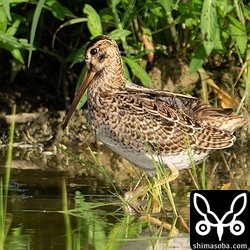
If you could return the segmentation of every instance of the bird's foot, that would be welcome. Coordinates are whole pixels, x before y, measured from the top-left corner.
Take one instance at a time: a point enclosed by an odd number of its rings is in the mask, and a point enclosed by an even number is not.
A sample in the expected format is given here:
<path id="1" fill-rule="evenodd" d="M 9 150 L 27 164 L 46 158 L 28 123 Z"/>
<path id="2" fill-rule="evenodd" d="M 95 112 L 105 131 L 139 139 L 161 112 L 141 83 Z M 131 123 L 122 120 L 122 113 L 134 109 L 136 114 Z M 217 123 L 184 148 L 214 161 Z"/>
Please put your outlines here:
<path id="1" fill-rule="evenodd" d="M 144 197 L 148 191 L 148 186 L 141 186 L 139 187 L 133 191 L 126 192 L 124 196 L 124 199 L 127 204 L 123 209 L 125 213 L 133 214 L 137 213 L 141 213 L 143 211 L 142 207 L 142 203 L 139 201 L 138 200 L 139 197 Z"/>
<path id="2" fill-rule="evenodd" d="M 161 209 L 161 207 L 157 202 L 157 197 L 160 197 L 161 193 L 161 186 L 168 182 L 170 182 L 174 180 L 179 176 L 179 172 L 177 168 L 170 162 L 168 162 L 167 165 L 171 172 L 169 176 L 165 177 L 164 178 L 157 181 L 152 185 L 143 186 L 139 187 L 133 191 L 126 192 L 124 196 L 124 199 L 127 204 L 124 208 L 124 212 L 127 213 L 131 214 L 138 213 L 142 213 L 143 211 L 143 206 L 142 202 L 148 192 L 150 192 L 153 198 L 152 197 L 151 209 L 152 213 L 159 213 Z M 142 197 L 141 201 L 137 200 L 141 197 Z"/>

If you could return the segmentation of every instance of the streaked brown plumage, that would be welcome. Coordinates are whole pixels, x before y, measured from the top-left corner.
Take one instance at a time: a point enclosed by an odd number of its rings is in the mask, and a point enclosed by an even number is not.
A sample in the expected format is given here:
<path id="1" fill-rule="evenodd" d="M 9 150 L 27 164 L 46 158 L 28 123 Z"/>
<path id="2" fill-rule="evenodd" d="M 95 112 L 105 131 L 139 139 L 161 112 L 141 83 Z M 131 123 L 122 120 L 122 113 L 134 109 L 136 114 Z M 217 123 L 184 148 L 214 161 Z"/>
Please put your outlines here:
<path id="1" fill-rule="evenodd" d="M 138 86 L 126 80 L 118 47 L 115 41 L 106 36 L 98 36 L 90 42 L 86 50 L 86 55 L 85 59 L 88 71 L 77 93 L 63 126 L 66 127 L 70 118 L 73 113 L 76 106 L 88 86 L 88 100 L 89 122 L 90 128 L 96 138 L 100 140 L 114 151 L 123 156 L 128 160 L 137 166 L 143 169 L 150 174 L 154 173 L 154 165 L 152 161 L 152 156 L 158 161 L 162 161 L 167 165 L 172 164 L 178 169 L 186 168 L 190 166 L 190 158 L 187 148 L 187 144 L 189 144 L 195 162 L 200 162 L 209 154 L 214 150 L 225 148 L 232 146 L 235 140 L 233 133 L 235 130 L 245 124 L 246 120 L 244 116 L 232 116 L 233 109 L 222 109 L 202 104 L 199 99 L 183 95 L 160 90 L 150 89 Z"/>

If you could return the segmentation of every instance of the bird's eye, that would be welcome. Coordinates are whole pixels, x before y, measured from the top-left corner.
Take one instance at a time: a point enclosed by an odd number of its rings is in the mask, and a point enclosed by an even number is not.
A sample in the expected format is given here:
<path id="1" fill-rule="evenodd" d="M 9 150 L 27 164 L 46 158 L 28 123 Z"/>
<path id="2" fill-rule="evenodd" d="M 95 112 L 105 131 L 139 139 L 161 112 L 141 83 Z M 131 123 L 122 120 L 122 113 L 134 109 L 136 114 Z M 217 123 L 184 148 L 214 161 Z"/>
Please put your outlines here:
<path id="1" fill-rule="evenodd" d="M 94 48 L 90 50 L 90 54 L 93 55 L 95 55 L 97 53 L 97 49 L 95 48 Z"/>

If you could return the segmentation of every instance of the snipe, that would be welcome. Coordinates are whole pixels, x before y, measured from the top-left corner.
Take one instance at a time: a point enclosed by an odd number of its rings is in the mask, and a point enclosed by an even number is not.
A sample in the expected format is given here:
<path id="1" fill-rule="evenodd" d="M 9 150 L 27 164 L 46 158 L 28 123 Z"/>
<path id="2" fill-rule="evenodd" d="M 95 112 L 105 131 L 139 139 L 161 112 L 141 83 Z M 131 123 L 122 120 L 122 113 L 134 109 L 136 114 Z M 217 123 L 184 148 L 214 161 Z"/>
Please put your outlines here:
<path id="1" fill-rule="evenodd" d="M 151 175 L 154 173 L 155 169 L 152 159 L 153 156 L 157 162 L 160 158 L 173 172 L 173 166 L 178 170 L 190 167 L 190 156 L 187 149 L 188 144 L 191 151 L 193 159 L 196 163 L 200 162 L 209 154 L 214 150 L 226 148 L 232 146 L 235 140 L 234 131 L 246 123 L 245 117 L 232 115 L 233 109 L 222 109 L 203 104 L 199 99 L 179 94 L 154 89 L 150 89 L 138 86 L 126 80 L 118 47 L 115 41 L 106 36 L 98 36 L 91 41 L 86 50 L 85 60 L 87 67 L 87 72 L 83 81 L 74 99 L 70 109 L 64 121 L 63 127 L 66 127 L 78 103 L 88 86 L 88 106 L 89 124 L 94 136 L 108 146 L 108 147 Z"/>

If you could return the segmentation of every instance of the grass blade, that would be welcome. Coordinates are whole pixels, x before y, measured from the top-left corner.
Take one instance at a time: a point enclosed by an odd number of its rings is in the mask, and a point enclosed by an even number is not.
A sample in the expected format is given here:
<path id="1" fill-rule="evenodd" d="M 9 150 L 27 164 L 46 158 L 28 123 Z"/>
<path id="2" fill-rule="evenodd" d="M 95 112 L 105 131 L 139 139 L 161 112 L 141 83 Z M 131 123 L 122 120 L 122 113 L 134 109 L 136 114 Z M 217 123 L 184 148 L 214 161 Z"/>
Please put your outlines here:
<path id="1" fill-rule="evenodd" d="M 12 20 L 10 12 L 10 3 L 9 5 L 10 1 L 8 0 L 3 0 L 3 5 L 5 12 L 7 16 L 10 21 Z"/>
<path id="2" fill-rule="evenodd" d="M 40 0 L 37 5 L 33 18 L 31 29 L 30 38 L 30 46 L 28 60 L 28 68 L 30 65 L 32 54 L 33 49 L 34 41 L 35 36 L 38 23 L 44 4 L 46 0 Z"/>
<path id="3" fill-rule="evenodd" d="M 8 232 L 8 228 L 9 228 L 6 224 L 7 203 L 8 195 L 8 186 L 9 186 L 11 170 L 12 156 L 13 140 L 14 136 L 15 122 L 14 117 L 13 119 L 10 126 L 10 132 L 8 148 L 7 152 L 6 167 L 5 175 L 4 186 L 3 185 L 2 179 L 0 177 L 0 249 L 4 249 L 4 243 Z M 16 112 L 16 106 L 14 106 L 12 110 L 12 111 L 13 116 Z"/>

